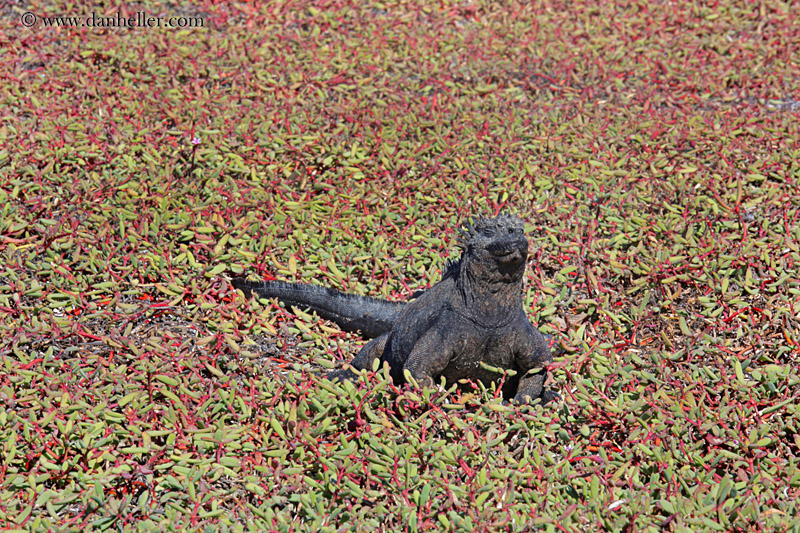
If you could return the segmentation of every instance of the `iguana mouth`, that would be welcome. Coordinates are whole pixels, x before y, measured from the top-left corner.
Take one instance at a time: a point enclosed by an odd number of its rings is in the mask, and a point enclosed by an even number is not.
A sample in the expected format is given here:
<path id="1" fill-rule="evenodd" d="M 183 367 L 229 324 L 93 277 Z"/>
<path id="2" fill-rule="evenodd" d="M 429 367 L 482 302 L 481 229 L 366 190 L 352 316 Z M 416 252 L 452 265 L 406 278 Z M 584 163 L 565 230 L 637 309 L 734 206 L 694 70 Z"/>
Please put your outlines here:
<path id="1" fill-rule="evenodd" d="M 488 247 L 487 250 L 497 262 L 505 264 L 516 264 L 525 260 L 526 247 L 517 242 L 507 242 L 503 243 L 497 243 Z"/>
<path id="2" fill-rule="evenodd" d="M 511 249 L 513 250 L 493 252 L 492 255 L 497 262 L 505 264 L 516 264 L 522 262 L 524 259 L 523 255 L 520 251 L 516 249 Z"/>

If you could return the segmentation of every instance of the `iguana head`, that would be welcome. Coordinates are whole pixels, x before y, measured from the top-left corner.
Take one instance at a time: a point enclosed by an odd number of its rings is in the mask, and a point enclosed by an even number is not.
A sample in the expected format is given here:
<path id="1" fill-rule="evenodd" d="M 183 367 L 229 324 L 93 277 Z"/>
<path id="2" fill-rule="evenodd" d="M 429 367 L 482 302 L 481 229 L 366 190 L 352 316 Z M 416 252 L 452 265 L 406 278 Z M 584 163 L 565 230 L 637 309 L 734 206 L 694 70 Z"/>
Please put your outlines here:
<path id="1" fill-rule="evenodd" d="M 463 228 L 459 236 L 458 245 L 463 251 L 461 263 L 462 268 L 466 267 L 471 277 L 481 279 L 491 283 L 500 282 L 511 283 L 521 280 L 524 274 L 528 250 L 528 242 L 524 234 L 524 222 L 518 217 L 502 213 L 494 218 L 477 218 Z"/>

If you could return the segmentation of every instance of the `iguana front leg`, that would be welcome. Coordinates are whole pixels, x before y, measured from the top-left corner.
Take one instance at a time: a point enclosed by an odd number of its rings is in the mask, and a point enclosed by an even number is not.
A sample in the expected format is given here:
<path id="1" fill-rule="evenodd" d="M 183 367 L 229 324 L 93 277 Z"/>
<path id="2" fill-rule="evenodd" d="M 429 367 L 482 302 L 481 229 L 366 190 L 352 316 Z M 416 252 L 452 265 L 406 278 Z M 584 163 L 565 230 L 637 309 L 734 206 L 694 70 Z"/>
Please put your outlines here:
<path id="1" fill-rule="evenodd" d="M 525 334 L 521 336 L 521 344 L 518 348 L 517 363 L 523 373 L 518 384 L 517 391 L 514 400 L 519 403 L 528 403 L 540 398 L 543 404 L 560 397 L 556 392 L 544 389 L 548 373 L 548 366 L 552 360 L 550 345 L 551 336 L 544 336 L 529 323 L 526 323 L 524 327 Z"/>
<path id="2" fill-rule="evenodd" d="M 362 370 L 364 369 L 371 370 L 375 359 L 381 360 L 385 347 L 389 338 L 389 333 L 385 333 L 369 341 L 359 352 L 350 364 L 357 369 Z"/>
<path id="3" fill-rule="evenodd" d="M 351 363 L 352 367 L 358 370 L 371 370 L 375 359 L 381 360 L 390 333 L 385 333 L 369 341 L 358 353 Z M 327 375 L 328 379 L 340 381 L 356 379 L 358 375 L 349 368 L 343 369 L 331 372 Z"/>
<path id="4" fill-rule="evenodd" d="M 519 403 L 528 403 L 542 396 L 544 389 L 544 385 L 547 374 L 547 369 L 543 368 L 537 371 L 535 370 L 530 371 L 525 375 L 521 377 L 518 386 L 517 393 L 513 399 Z"/>
<path id="5" fill-rule="evenodd" d="M 549 383 L 547 379 L 550 374 L 546 366 L 529 370 L 527 374 L 523 375 L 520 379 L 514 401 L 518 403 L 529 403 L 540 397 L 542 405 L 554 400 L 562 398 L 558 393 L 552 390 L 543 388 Z"/>
<path id="6" fill-rule="evenodd" d="M 403 367 L 403 371 L 408 370 L 411 375 L 420 387 L 434 387 L 436 383 L 435 377 L 441 375 L 450 362 L 452 350 L 447 348 L 451 344 L 447 343 L 445 337 L 436 327 L 432 327 L 418 339 Z"/>

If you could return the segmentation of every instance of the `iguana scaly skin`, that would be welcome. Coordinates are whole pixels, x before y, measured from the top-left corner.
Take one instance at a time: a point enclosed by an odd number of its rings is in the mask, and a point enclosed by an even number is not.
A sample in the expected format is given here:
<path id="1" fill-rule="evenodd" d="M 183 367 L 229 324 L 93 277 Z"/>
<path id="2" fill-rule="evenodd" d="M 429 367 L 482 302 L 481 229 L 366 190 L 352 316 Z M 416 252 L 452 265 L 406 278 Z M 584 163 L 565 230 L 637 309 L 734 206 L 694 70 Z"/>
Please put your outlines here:
<path id="1" fill-rule="evenodd" d="M 442 280 L 410 302 L 394 302 L 351 295 L 319 286 L 272 281 L 255 283 L 242 280 L 233 280 L 235 287 L 302 308 L 308 308 L 348 331 L 360 330 L 370 340 L 351 363 L 356 370 L 371 369 L 375 359 L 388 363 L 395 383 L 404 383 L 406 370 L 422 386 L 433 386 L 442 377 L 450 384 L 466 379 L 479 380 L 488 386 L 503 379 L 505 370 L 515 370 L 515 376 L 504 376 L 503 395 L 523 403 L 539 398 L 545 402 L 559 395 L 544 389 L 547 367 L 552 360 L 548 341 L 528 320 L 522 305 L 523 278 L 528 251 L 523 222 L 518 217 L 502 214 L 494 218 L 478 218 L 462 231 L 458 241 L 462 254 L 459 260 L 448 264 Z M 331 378 L 348 379 L 356 376 L 350 369 L 331 373 Z"/>

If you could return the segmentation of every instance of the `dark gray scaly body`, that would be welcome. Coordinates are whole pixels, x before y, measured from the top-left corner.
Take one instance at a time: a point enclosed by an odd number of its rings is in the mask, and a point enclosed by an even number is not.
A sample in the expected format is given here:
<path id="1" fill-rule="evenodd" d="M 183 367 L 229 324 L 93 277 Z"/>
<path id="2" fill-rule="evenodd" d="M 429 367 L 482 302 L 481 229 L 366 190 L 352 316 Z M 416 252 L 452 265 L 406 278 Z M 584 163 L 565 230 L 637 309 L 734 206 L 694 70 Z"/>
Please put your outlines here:
<path id="1" fill-rule="evenodd" d="M 502 370 L 513 370 L 517 375 L 504 378 L 503 396 L 523 402 L 539 398 L 546 402 L 558 395 L 543 388 L 548 366 L 552 360 L 548 340 L 529 322 L 522 305 L 522 286 L 528 247 L 523 224 L 519 218 L 502 214 L 494 218 L 481 218 L 469 225 L 458 240 L 463 252 L 459 261 L 449 264 L 442 280 L 410 302 L 394 302 L 351 295 L 319 286 L 278 282 L 254 283 L 234 279 L 234 286 L 302 308 L 309 308 L 324 318 L 332 320 L 348 331 L 360 330 L 365 337 L 372 339 L 353 360 L 352 366 L 357 369 L 370 369 L 375 359 L 388 362 L 395 383 L 403 383 L 406 369 L 421 386 L 433 386 L 442 376 L 449 384 L 465 379 L 479 380 L 487 386 L 503 378 Z M 331 378 L 346 379 L 355 376 L 349 369 L 331 373 Z"/>

